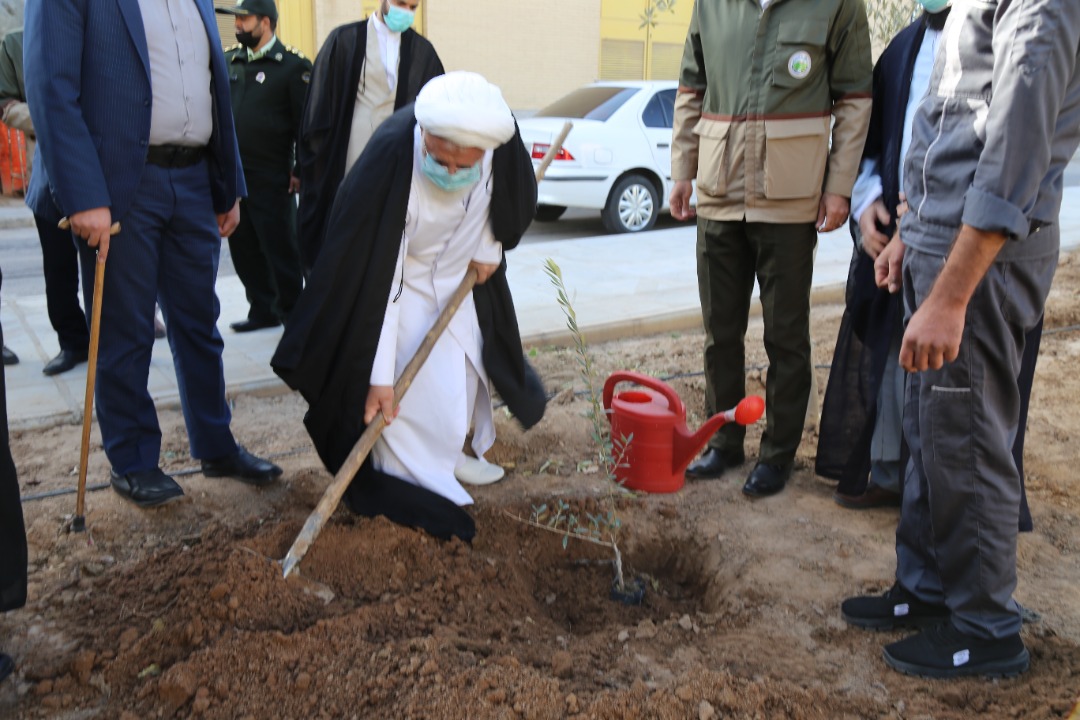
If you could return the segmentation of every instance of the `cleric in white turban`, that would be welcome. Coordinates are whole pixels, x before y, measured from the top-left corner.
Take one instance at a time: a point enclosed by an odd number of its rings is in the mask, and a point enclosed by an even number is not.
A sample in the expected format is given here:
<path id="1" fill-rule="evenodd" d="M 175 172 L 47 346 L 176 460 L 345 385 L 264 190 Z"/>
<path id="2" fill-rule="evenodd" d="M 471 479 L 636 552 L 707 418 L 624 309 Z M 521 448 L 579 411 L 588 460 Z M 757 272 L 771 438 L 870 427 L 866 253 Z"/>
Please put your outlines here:
<path id="1" fill-rule="evenodd" d="M 471 539 L 476 526 L 464 507 L 473 501 L 461 483 L 477 485 L 498 481 L 505 472 L 483 458 L 495 440 L 491 393 L 496 392 L 523 426 L 530 427 L 542 418 L 545 402 L 542 384 L 523 356 L 503 254 L 518 243 L 535 212 L 536 184 L 530 158 L 518 134 L 514 118 L 499 89 L 476 73 L 454 72 L 429 80 L 412 104 L 396 112 L 376 132 L 338 190 L 322 249 L 272 362 L 275 371 L 311 404 L 304 422 L 328 470 L 337 472 L 367 424 L 379 413 L 390 421 L 343 499 L 351 510 L 365 516 L 384 515 L 396 522 L 425 529 L 437 537 Z M 461 305 L 399 405 L 392 387 L 470 267 L 478 269 L 477 286 Z"/>
<path id="2" fill-rule="evenodd" d="M 514 118 L 498 87 L 490 83 L 479 74 L 463 71 L 455 71 L 432 79 L 420 90 L 415 105 L 415 113 L 418 124 L 426 132 L 464 147 L 492 150 L 508 141 L 515 133 Z"/>

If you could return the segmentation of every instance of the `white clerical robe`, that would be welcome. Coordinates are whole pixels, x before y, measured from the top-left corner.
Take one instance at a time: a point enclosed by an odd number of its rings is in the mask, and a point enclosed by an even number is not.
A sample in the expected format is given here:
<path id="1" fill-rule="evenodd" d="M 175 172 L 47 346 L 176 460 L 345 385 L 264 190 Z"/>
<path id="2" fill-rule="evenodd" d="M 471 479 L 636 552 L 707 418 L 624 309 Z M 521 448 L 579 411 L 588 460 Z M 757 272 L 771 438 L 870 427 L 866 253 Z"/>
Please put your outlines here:
<path id="1" fill-rule="evenodd" d="M 493 264 L 501 260 L 502 245 L 495 240 L 489 221 L 492 178 L 492 150 L 484 153 L 481 181 L 469 189 L 450 193 L 437 188 L 422 173 L 421 135 L 418 125 L 414 134 L 414 164 L 405 227 L 370 380 L 372 385 L 393 385 L 465 275 L 471 260 Z M 479 458 L 493 445 L 495 436 L 489 383 L 481 357 L 483 342 L 472 294 L 468 294 L 400 403 L 398 416 L 386 427 L 371 452 L 375 468 L 430 490 L 464 506 L 473 501 L 453 475 L 471 425 L 473 429 L 472 448 Z"/>

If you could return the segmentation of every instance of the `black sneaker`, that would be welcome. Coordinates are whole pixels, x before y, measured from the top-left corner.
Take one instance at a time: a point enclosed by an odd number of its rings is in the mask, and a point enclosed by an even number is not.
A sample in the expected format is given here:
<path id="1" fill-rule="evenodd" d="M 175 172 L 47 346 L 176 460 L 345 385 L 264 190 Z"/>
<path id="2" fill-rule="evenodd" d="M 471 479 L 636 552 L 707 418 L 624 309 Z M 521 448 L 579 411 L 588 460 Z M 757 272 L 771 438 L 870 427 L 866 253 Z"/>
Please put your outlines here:
<path id="1" fill-rule="evenodd" d="M 897 582 L 881 596 L 861 596 L 847 599 L 842 602 L 841 611 L 843 619 L 850 624 L 864 629 L 885 630 L 907 627 L 920 627 L 936 623 L 949 618 L 949 611 L 946 606 L 923 602 L 907 591 Z"/>
<path id="2" fill-rule="evenodd" d="M 890 667 L 906 674 L 930 678 L 950 678 L 966 676 L 1013 677 L 1029 670 L 1029 655 L 1018 633 L 1000 639 L 985 639 L 965 634 L 954 627 L 951 622 L 945 621 L 922 632 L 886 646 L 882 657 Z"/>

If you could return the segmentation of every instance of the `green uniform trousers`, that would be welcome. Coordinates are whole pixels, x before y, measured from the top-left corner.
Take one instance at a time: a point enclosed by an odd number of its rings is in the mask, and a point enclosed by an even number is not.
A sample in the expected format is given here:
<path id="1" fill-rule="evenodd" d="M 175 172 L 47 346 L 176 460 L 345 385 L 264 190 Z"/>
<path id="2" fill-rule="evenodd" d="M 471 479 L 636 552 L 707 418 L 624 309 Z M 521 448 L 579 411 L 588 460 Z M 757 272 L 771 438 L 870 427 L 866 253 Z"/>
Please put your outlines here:
<path id="1" fill-rule="evenodd" d="M 764 343 L 769 361 L 766 383 L 766 428 L 762 438 L 758 462 L 784 465 L 792 462 L 801 439 L 812 379 L 811 348 L 809 329 L 810 291 L 817 234 L 813 223 L 783 224 L 709 220 L 699 217 L 696 249 L 699 289 L 705 329 L 704 362 L 706 381 L 706 409 L 709 415 L 734 407 L 745 394 L 745 339 L 754 280 L 759 282 L 764 324 Z M 742 456 L 746 428 L 730 422 L 708 441 L 725 458 L 733 459 Z"/>

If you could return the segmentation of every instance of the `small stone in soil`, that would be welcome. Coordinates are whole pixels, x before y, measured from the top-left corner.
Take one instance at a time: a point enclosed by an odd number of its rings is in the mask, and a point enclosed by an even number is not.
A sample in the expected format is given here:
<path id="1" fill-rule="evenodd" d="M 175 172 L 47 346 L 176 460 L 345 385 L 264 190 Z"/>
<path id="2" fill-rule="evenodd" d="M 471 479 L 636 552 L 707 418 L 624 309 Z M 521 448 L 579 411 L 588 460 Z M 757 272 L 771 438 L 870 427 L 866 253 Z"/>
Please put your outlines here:
<path id="1" fill-rule="evenodd" d="M 556 651 L 552 656 L 551 662 L 553 675 L 557 678 L 562 679 L 567 679 L 573 676 L 574 672 L 574 666 L 573 657 L 568 651 Z"/>
<path id="2" fill-rule="evenodd" d="M 635 637 L 638 639 L 651 639 L 656 637 L 658 631 L 654 623 L 650 620 L 645 620 L 638 624 L 635 633 Z"/>

